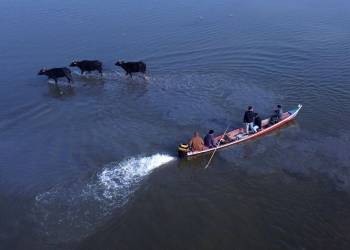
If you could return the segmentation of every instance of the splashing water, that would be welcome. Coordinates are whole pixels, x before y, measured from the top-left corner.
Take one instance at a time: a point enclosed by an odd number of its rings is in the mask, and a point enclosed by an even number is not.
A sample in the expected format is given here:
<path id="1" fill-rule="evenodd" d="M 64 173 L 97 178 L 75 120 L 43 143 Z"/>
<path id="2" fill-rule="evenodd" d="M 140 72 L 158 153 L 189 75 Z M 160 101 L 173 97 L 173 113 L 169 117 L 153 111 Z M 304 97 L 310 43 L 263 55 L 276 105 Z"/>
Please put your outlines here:
<path id="1" fill-rule="evenodd" d="M 49 241 L 56 242 L 69 239 L 76 240 L 88 234 L 95 227 L 97 223 L 102 221 L 116 208 L 123 206 L 128 200 L 131 194 L 136 191 L 141 181 L 155 169 L 175 159 L 174 157 L 160 153 L 154 155 L 145 157 L 133 157 L 121 162 L 114 162 L 106 164 L 101 171 L 92 178 L 80 183 L 76 183 L 67 186 L 63 185 L 57 186 L 43 193 L 39 194 L 35 197 L 35 204 L 34 213 L 40 226 L 40 230 L 44 232 Z"/>
<path id="2" fill-rule="evenodd" d="M 153 170 L 158 167 L 173 160 L 175 158 L 170 156 L 162 154 L 156 154 L 149 157 L 135 158 L 131 158 L 118 164 L 114 163 L 109 164 L 98 176 L 100 183 L 104 188 L 103 196 L 108 199 L 112 199 L 122 191 L 131 187 L 138 183 L 142 178 L 148 174 Z"/>
<path id="3" fill-rule="evenodd" d="M 78 71 L 77 70 L 73 70 L 72 73 L 75 76 L 83 79 L 87 79 L 104 80 L 115 80 L 119 79 L 124 75 L 119 72 L 115 71 L 104 71 L 102 74 L 102 75 L 97 72 L 93 71 L 95 72 L 86 73 L 83 75 Z"/>

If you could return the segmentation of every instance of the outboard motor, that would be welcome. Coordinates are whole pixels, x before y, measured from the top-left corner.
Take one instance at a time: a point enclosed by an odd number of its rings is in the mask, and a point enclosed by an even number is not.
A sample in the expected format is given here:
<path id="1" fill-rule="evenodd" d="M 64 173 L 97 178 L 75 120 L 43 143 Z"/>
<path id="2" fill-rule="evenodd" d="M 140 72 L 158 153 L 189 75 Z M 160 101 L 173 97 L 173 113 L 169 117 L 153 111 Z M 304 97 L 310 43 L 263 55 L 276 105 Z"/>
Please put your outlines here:
<path id="1" fill-rule="evenodd" d="M 181 158 L 185 157 L 189 151 L 189 145 L 187 144 L 180 144 L 178 148 L 178 156 Z"/>

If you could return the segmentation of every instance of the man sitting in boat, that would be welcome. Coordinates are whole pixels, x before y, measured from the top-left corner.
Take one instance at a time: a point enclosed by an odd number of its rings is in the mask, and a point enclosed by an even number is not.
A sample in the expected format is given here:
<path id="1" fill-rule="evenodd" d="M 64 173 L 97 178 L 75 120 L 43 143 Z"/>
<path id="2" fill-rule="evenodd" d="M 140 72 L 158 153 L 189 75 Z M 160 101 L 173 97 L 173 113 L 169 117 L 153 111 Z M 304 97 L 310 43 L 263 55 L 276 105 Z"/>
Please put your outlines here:
<path id="1" fill-rule="evenodd" d="M 213 130 L 209 130 L 208 134 L 204 137 L 204 145 L 209 148 L 211 148 L 216 147 L 216 141 L 214 136 L 214 132 Z"/>
<path id="2" fill-rule="evenodd" d="M 262 125 L 262 121 L 258 114 L 259 113 L 255 113 L 254 123 L 254 127 L 256 131 L 262 130 L 261 129 Z"/>
<path id="3" fill-rule="evenodd" d="M 189 143 L 189 144 L 191 151 L 200 151 L 204 150 L 204 142 L 202 138 L 199 133 L 200 132 L 195 132 Z"/>
<path id="4" fill-rule="evenodd" d="M 249 134 L 249 129 L 251 129 L 255 134 L 256 130 L 254 128 L 254 122 L 253 124 L 254 120 L 255 114 L 253 111 L 253 110 L 252 106 L 248 106 L 248 110 L 246 111 L 245 112 L 243 122 L 245 123 L 246 129 L 246 134 Z"/>
<path id="5" fill-rule="evenodd" d="M 275 112 L 279 120 L 281 120 L 283 115 L 282 105 L 281 107 L 281 105 L 277 105 L 277 110 L 276 108 Z"/>
<path id="6" fill-rule="evenodd" d="M 274 113 L 271 117 L 269 123 L 271 125 L 278 123 L 282 118 L 283 114 L 282 106 L 281 105 L 277 105 L 277 107 L 274 111 Z"/>

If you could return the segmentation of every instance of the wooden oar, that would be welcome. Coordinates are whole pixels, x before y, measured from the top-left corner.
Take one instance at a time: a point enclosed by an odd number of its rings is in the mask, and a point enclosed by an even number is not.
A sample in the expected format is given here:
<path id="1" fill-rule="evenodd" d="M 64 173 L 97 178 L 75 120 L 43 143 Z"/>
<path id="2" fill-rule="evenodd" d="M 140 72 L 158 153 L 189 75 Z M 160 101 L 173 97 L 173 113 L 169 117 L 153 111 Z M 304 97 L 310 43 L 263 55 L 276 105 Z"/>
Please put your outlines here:
<path id="1" fill-rule="evenodd" d="M 214 155 L 220 144 L 220 142 L 225 136 L 230 125 L 228 125 L 224 133 L 218 142 L 216 147 L 211 156 L 208 162 L 205 167 L 205 169 L 208 168 L 210 164 L 212 159 L 214 156 Z"/>

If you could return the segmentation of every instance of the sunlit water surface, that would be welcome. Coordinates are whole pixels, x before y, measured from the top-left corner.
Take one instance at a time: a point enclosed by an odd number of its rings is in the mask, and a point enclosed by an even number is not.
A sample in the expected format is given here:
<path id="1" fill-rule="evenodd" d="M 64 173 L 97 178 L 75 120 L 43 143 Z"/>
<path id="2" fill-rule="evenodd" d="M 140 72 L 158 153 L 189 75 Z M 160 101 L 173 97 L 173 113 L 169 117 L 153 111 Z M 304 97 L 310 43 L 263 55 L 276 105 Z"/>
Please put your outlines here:
<path id="1" fill-rule="evenodd" d="M 223 1 L 91 1 L 34 1 L 5 0 L 0 3 L 0 95 L 0 249 L 344 249 L 350 249 L 350 202 L 349 111 L 350 77 L 350 3 L 344 0 L 326 1 L 307 0 Z M 222 133 L 228 124 L 232 128 L 242 126 L 242 115 L 247 105 L 253 105 L 262 117 L 269 115 L 276 103 L 281 103 L 285 109 L 293 109 L 300 102 L 305 106 L 296 121 L 269 135 L 217 153 L 208 169 L 204 169 L 209 156 L 188 160 L 176 159 L 176 146 L 187 141 L 196 129 L 203 134 L 210 128 Z M 39 68 L 67 66 L 74 59 L 98 59 L 104 62 L 104 75 L 80 76 L 77 69 L 73 69 L 74 87 L 70 88 L 61 80 L 59 89 L 38 74 Z M 145 61 L 149 67 L 147 79 L 129 79 L 113 63 L 120 59 Z"/>

